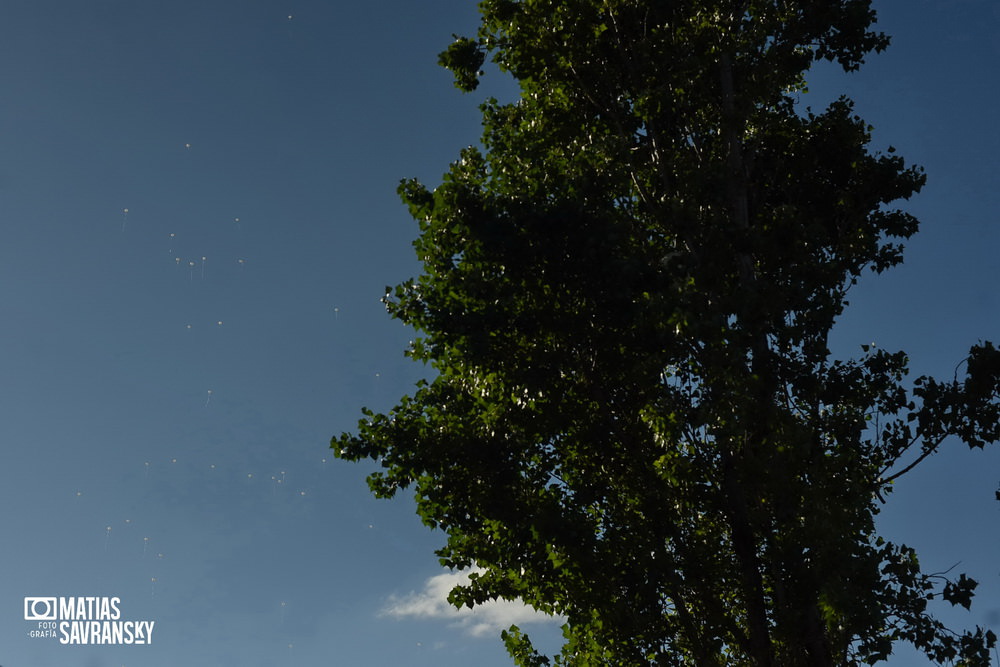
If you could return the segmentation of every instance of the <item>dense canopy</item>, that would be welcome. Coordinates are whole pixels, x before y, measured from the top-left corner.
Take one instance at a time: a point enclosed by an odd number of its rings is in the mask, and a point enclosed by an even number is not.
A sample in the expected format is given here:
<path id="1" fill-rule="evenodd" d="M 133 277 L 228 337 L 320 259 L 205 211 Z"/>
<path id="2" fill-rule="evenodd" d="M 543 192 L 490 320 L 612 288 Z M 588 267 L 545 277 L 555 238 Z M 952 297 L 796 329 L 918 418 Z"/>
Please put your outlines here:
<path id="1" fill-rule="evenodd" d="M 798 665 L 872 664 L 888 656 L 894 641 L 906 640 L 940 663 L 987 664 L 995 637 L 984 629 L 952 634 L 928 614 L 927 602 L 937 596 L 968 607 L 976 583 L 963 575 L 951 581 L 923 574 L 913 550 L 881 539 L 873 519 L 895 480 L 953 435 L 977 447 L 1000 438 L 1000 356 L 990 342 L 974 345 L 959 378 L 906 380 L 906 354 L 868 347 L 859 359 L 833 360 L 826 342 L 850 287 L 867 270 L 880 272 L 902 262 L 901 242 L 917 231 L 917 221 L 895 204 L 920 190 L 925 176 L 894 153 L 870 149 L 870 129 L 844 97 L 818 112 L 796 104 L 811 62 L 824 58 L 852 71 L 887 44 L 867 0 L 687 0 L 485 0 L 478 36 L 458 39 L 440 57 L 463 90 L 475 89 L 487 58 L 518 81 L 521 96 L 514 104 L 484 103 L 482 147 L 465 149 L 435 190 L 406 180 L 399 191 L 421 229 L 415 245 L 424 273 L 387 292 L 389 313 L 421 332 L 407 354 L 432 366 L 436 374 L 387 414 L 367 413 L 356 434 L 343 434 L 331 444 L 342 459 L 378 459 L 384 468 L 368 480 L 379 497 L 413 486 L 421 518 L 449 536 L 439 555 L 450 568 L 478 568 L 470 586 L 453 592 L 454 603 L 471 605 L 502 596 L 566 617 L 566 644 L 555 664 Z M 504 637 L 518 665 L 549 664 L 514 627 Z"/>

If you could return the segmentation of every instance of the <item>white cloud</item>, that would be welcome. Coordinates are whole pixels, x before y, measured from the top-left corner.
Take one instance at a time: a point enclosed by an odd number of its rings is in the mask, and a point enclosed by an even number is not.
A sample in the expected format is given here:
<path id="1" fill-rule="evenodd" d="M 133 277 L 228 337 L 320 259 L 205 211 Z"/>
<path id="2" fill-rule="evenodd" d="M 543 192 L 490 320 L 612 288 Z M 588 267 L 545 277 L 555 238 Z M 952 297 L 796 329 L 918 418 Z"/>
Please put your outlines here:
<path id="1" fill-rule="evenodd" d="M 497 600 L 478 605 L 472 609 L 465 607 L 456 610 L 447 600 L 447 595 L 455 586 L 468 583 L 470 571 L 440 574 L 429 578 L 421 591 L 402 596 L 390 596 L 387 605 L 381 610 L 380 615 L 401 618 L 448 619 L 453 621 L 452 625 L 460 627 L 473 636 L 494 636 L 501 630 L 513 624 L 520 626 L 530 623 L 563 623 L 565 618 L 540 613 L 519 601 Z"/>

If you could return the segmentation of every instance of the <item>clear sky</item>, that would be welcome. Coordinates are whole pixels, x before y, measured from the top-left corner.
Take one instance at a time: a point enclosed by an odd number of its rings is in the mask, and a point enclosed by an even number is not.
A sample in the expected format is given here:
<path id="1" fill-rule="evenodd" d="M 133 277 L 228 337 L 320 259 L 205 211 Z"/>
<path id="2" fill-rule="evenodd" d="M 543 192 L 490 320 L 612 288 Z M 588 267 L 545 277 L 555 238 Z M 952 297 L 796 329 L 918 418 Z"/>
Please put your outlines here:
<path id="1" fill-rule="evenodd" d="M 393 192 L 400 178 L 416 176 L 433 186 L 461 147 L 479 140 L 478 104 L 485 94 L 510 95 L 510 87 L 495 79 L 479 94 L 461 95 L 434 61 L 454 33 L 472 33 L 478 19 L 473 1 L 343 3 L 315 0 L 6 0 L 0 8 L 0 547 L 0 665 L 111 667 L 509 664 L 494 629 L 524 616 L 513 607 L 486 610 L 473 618 L 450 615 L 436 599 L 449 584 L 433 553 L 443 538 L 420 525 L 409 500 L 375 501 L 364 486 L 366 467 L 333 460 L 327 449 L 330 436 L 354 428 L 361 406 L 387 410 L 424 372 L 401 355 L 411 333 L 383 313 L 382 290 L 418 271 L 410 246 L 416 229 Z M 948 376 L 978 338 L 1000 340 L 997 292 L 1000 190 L 997 74 L 1000 7 L 992 0 L 935 1 L 887 0 L 875 4 L 895 45 L 847 79 L 820 67 L 803 102 L 819 107 L 840 91 L 856 98 L 858 112 L 876 127 L 874 142 L 926 167 L 930 184 L 908 207 L 925 221 L 903 267 L 858 286 L 836 336 L 837 353 L 854 355 L 862 342 L 909 351 L 914 372 Z M 1000 456 L 952 446 L 938 459 L 903 479 L 881 519 L 886 535 L 919 547 L 927 570 L 962 569 L 983 583 L 974 611 L 948 615 L 958 624 L 989 624 L 1000 633 L 1000 506 L 992 497 L 1000 481 Z M 117 596 L 123 618 L 156 622 L 147 646 L 64 646 L 55 639 L 27 637 L 24 596 Z M 540 622 L 523 627 L 551 639 L 555 624 Z"/>

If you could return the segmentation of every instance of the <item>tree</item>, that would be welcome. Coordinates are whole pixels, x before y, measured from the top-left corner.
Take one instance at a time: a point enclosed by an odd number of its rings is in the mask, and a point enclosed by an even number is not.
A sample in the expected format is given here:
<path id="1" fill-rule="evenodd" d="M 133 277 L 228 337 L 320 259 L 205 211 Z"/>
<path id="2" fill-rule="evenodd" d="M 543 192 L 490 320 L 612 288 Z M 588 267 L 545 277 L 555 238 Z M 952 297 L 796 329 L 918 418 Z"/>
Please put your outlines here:
<path id="1" fill-rule="evenodd" d="M 520 599 L 541 611 L 565 615 L 565 645 L 555 665 L 804 665 L 875 664 L 889 655 L 894 641 L 908 641 L 936 662 L 985 665 L 996 637 L 983 629 L 953 634 L 929 614 L 926 604 L 935 597 L 968 607 L 976 582 L 922 573 L 914 550 L 879 537 L 873 521 L 893 482 L 954 436 L 975 448 L 1000 439 L 1000 353 L 987 341 L 971 348 L 961 379 L 908 381 L 906 354 L 865 347 L 860 359 L 832 360 L 826 337 L 846 304 L 847 291 L 865 271 L 881 272 L 903 261 L 901 242 L 917 231 L 917 220 L 890 205 L 919 191 L 925 175 L 894 154 L 870 151 L 870 130 L 843 97 L 818 114 L 795 103 L 811 62 L 825 58 L 851 72 L 890 41 L 871 29 L 875 17 L 868 0 L 484 0 L 477 38 L 458 38 L 440 57 L 462 90 L 475 89 L 487 56 L 521 86 L 516 104 L 484 103 L 482 149 L 466 148 L 435 190 L 405 180 L 398 190 L 421 229 L 415 245 L 424 273 L 386 292 L 387 310 L 422 334 L 406 353 L 436 372 L 386 415 L 366 411 L 357 431 L 330 443 L 341 459 L 381 461 L 368 483 L 380 498 L 413 487 L 421 520 L 447 533 L 440 562 L 451 568 L 479 568 L 469 585 L 452 591 L 453 604 L 472 606 L 493 598 Z M 518 665 L 551 664 L 515 626 L 502 635 Z"/>

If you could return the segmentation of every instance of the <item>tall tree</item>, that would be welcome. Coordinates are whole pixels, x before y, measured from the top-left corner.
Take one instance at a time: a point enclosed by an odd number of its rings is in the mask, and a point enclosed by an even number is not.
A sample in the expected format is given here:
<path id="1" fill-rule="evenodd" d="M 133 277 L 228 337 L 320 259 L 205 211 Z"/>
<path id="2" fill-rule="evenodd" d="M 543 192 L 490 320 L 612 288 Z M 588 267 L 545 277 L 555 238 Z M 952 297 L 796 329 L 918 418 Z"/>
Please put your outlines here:
<path id="1" fill-rule="evenodd" d="M 485 102 L 483 149 L 467 148 L 434 190 L 406 180 L 399 191 L 421 228 L 416 248 L 424 273 L 386 292 L 389 313 L 422 333 L 407 355 L 432 366 L 435 374 L 387 414 L 366 412 L 357 432 L 333 439 L 335 454 L 349 460 L 378 459 L 384 469 L 368 477 L 372 491 L 383 498 L 413 486 L 422 521 L 447 533 L 440 560 L 451 568 L 479 567 L 470 584 L 451 593 L 454 604 L 472 606 L 500 596 L 566 617 L 562 665 L 821 665 L 878 663 L 902 639 L 941 663 L 987 664 L 995 636 L 981 629 L 955 635 L 926 611 L 934 597 L 968 607 L 976 583 L 963 575 L 951 581 L 922 573 L 913 550 L 881 539 L 872 521 L 892 482 L 955 436 L 974 448 L 1000 439 L 1000 353 L 988 342 L 972 347 L 961 379 L 906 381 L 906 355 L 867 347 L 859 360 L 833 360 L 826 341 L 850 286 L 867 270 L 880 272 L 902 261 L 900 242 L 916 232 L 917 220 L 889 204 L 919 191 L 925 175 L 894 154 L 870 151 L 870 130 L 843 97 L 818 114 L 795 104 L 811 62 L 830 59 L 849 71 L 888 45 L 866 0 L 484 0 L 478 37 L 457 39 L 440 57 L 463 90 L 475 89 L 487 56 L 521 86 L 516 103 Z M 515 626 L 503 634 L 509 652 L 519 666 L 551 664 Z"/>

